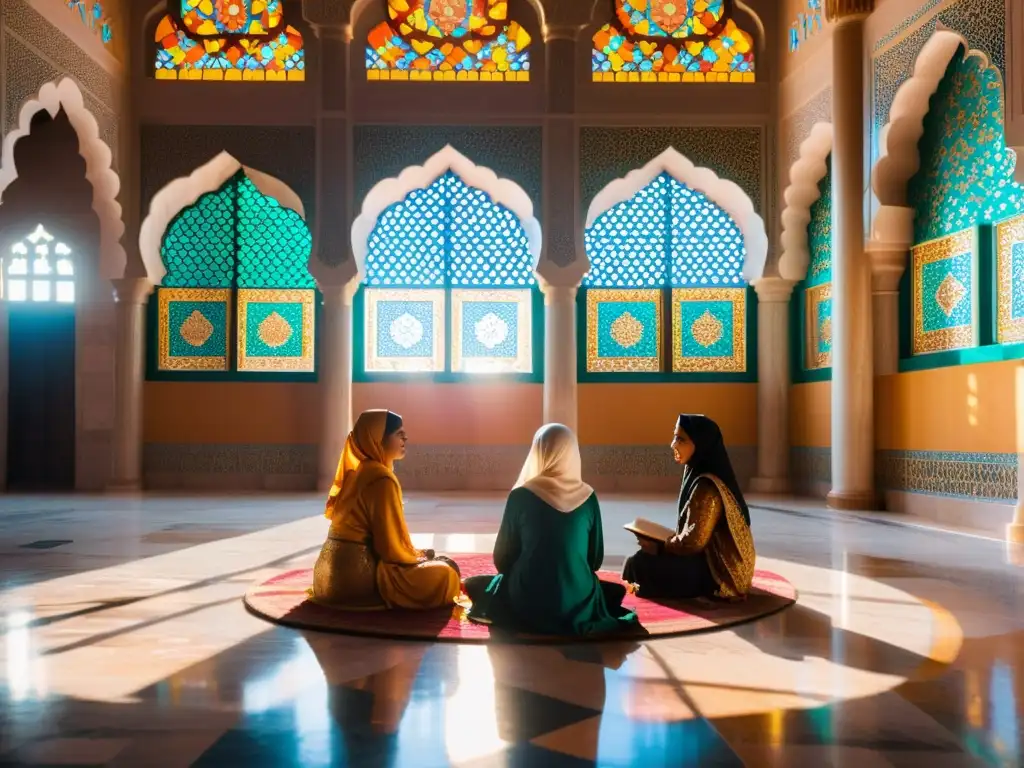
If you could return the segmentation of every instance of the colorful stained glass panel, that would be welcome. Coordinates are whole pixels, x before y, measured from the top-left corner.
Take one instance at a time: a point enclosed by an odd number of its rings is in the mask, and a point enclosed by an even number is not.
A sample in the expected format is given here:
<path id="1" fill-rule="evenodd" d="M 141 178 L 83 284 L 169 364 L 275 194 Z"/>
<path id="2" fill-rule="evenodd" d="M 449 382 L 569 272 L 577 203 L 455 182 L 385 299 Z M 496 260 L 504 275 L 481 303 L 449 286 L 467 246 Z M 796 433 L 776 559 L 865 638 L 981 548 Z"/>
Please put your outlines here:
<path id="1" fill-rule="evenodd" d="M 662 295 L 660 290 L 641 289 L 623 290 L 591 289 L 586 292 L 587 372 L 656 372 L 661 370 L 662 348 Z"/>
<path id="2" fill-rule="evenodd" d="M 314 352 L 315 290 L 289 290 L 243 289 L 238 291 L 238 370 L 276 372 L 313 372 L 315 361 Z"/>
<path id="3" fill-rule="evenodd" d="M 974 346 L 976 342 L 976 291 L 974 230 L 966 231 L 917 246 L 912 249 L 912 306 L 913 320 L 912 351 L 914 355 Z"/>
<path id="4" fill-rule="evenodd" d="M 1024 216 L 1018 216 L 997 225 L 996 230 L 997 255 L 996 264 L 997 298 L 997 321 L 996 339 L 997 343 L 1024 342 Z"/>
<path id="5" fill-rule="evenodd" d="M 180 0 L 180 16 L 185 29 L 193 37 L 225 37 L 235 35 L 254 37 L 265 36 L 277 30 L 283 22 L 283 0 Z"/>
<path id="6" fill-rule="evenodd" d="M 811 287 L 806 290 L 806 307 L 807 329 L 806 349 L 807 357 L 805 364 L 807 369 L 812 370 L 831 367 L 832 342 L 832 305 L 831 282 Z"/>
<path id="7" fill-rule="evenodd" d="M 230 289 L 159 288 L 158 293 L 158 369 L 165 371 L 223 371 L 228 369 L 228 349 L 227 344 L 230 316 Z"/>
<path id="8" fill-rule="evenodd" d="M 709 373 L 742 372 L 746 370 L 746 288 L 705 289 L 701 288 L 677 288 L 672 291 L 673 318 L 673 372 L 705 372 Z"/>
<path id="9" fill-rule="evenodd" d="M 367 288 L 364 295 L 366 317 L 365 368 L 366 372 L 435 372 L 444 370 L 444 354 L 445 290 L 392 290 Z"/>
<path id="10" fill-rule="evenodd" d="M 475 290 L 453 290 L 452 295 L 452 370 L 473 373 L 530 373 L 532 369 L 531 317 L 532 311 L 532 294 L 530 290 L 507 291 Z"/>

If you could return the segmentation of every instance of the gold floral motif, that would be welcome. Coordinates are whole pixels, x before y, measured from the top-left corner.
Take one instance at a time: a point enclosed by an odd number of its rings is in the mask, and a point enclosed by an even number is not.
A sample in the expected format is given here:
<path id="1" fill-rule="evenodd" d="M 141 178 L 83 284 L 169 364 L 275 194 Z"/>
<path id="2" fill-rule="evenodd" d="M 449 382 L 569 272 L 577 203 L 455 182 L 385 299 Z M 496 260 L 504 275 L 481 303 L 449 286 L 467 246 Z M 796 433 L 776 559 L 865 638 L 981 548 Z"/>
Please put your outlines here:
<path id="1" fill-rule="evenodd" d="M 1013 313 L 1014 282 L 1013 267 L 1013 249 L 1024 242 L 1024 214 L 1000 223 L 996 228 L 997 258 L 997 343 L 1004 343 L 1024 341 L 1024 318 L 1014 318 Z"/>
<path id="2" fill-rule="evenodd" d="M 610 327 L 610 337 L 620 346 L 625 349 L 630 349 L 641 341 L 643 335 L 644 327 L 642 323 L 630 313 L 626 311 L 615 320 Z"/>
<path id="3" fill-rule="evenodd" d="M 831 317 L 822 318 L 821 313 L 822 303 L 832 298 L 832 288 L 831 283 L 825 283 L 806 289 L 806 304 L 805 308 L 806 326 L 805 345 L 806 349 L 805 366 L 808 370 L 816 370 L 830 367 L 832 363 L 831 349 L 821 349 L 826 344 L 830 345 L 832 340 L 831 333 Z"/>
<path id="4" fill-rule="evenodd" d="M 720 320 L 711 313 L 710 310 L 705 310 L 705 312 L 693 322 L 690 329 L 693 339 L 704 348 L 709 348 L 719 341 L 722 337 L 724 331 L 724 327 Z"/>
<path id="5" fill-rule="evenodd" d="M 469 289 L 453 289 L 450 294 L 452 318 L 451 367 L 453 371 L 463 372 L 512 373 L 533 373 L 532 307 L 532 292 L 528 289 L 495 289 L 491 290 Z M 466 306 L 473 302 L 482 303 L 514 303 L 516 307 L 516 357 L 483 356 L 464 357 L 464 313 Z"/>
<path id="6" fill-rule="evenodd" d="M 823 344 L 830 345 L 832 341 L 831 330 L 831 317 L 827 317 L 821 322 L 820 337 Z"/>
<path id="7" fill-rule="evenodd" d="M 434 329 L 445 328 L 445 312 L 446 292 L 442 289 L 368 289 L 364 290 L 365 314 L 364 370 L 368 372 L 437 372 L 445 370 L 445 352 L 442 335 L 435 330 L 431 342 L 431 355 L 422 357 L 390 357 L 378 355 L 379 305 L 386 302 L 427 302 L 431 304 Z"/>
<path id="8" fill-rule="evenodd" d="M 594 373 L 645 373 L 661 371 L 662 345 L 662 293 L 660 289 L 589 289 L 586 294 L 587 372 Z M 607 302 L 652 304 L 655 312 L 655 355 L 650 357 L 602 357 L 599 353 L 599 337 L 598 318 L 600 304 Z"/>
<path id="9" fill-rule="evenodd" d="M 974 229 L 967 229 L 960 232 L 915 246 L 911 251 L 912 285 L 912 353 L 916 355 L 971 347 L 976 344 L 976 325 L 973 318 L 966 324 L 956 327 L 924 331 L 924 313 L 923 272 L 926 265 L 970 253 L 971 262 L 976 264 L 977 254 Z M 952 300 L 953 292 L 949 297 L 943 296 L 942 301 Z M 969 295 L 969 290 L 964 286 L 965 295 L 961 300 Z M 940 301 L 938 291 L 934 300 Z"/>
<path id="10" fill-rule="evenodd" d="M 286 319 L 274 310 L 260 323 L 257 330 L 260 340 L 270 348 L 277 348 L 282 346 L 293 336 L 293 329 Z"/>
<path id="11" fill-rule="evenodd" d="M 733 373 L 741 373 L 747 371 L 746 317 L 748 288 L 677 288 L 672 290 L 672 344 L 672 372 Z M 732 319 L 731 325 L 732 339 L 732 354 L 719 356 L 684 355 L 684 332 L 681 307 L 686 301 L 700 304 L 708 302 L 726 302 L 731 305 Z M 703 315 L 688 329 L 694 340 L 703 345 L 695 328 L 699 322 L 711 331 L 710 320 L 718 324 L 718 337 L 705 346 L 706 348 L 721 339 L 724 332 L 724 324 L 710 312 L 706 312 L 709 321 L 701 322 L 705 319 Z M 705 342 L 712 337 L 702 334 Z"/>
<path id="12" fill-rule="evenodd" d="M 194 347 L 202 347 L 214 333 L 214 327 L 206 317 L 198 310 L 194 310 L 182 324 L 179 329 L 180 336 L 190 345 Z"/>
<path id="13" fill-rule="evenodd" d="M 203 346 L 215 330 L 209 320 L 199 312 L 193 312 L 193 316 L 199 314 L 198 319 L 210 325 L 210 334 L 200 342 L 201 336 L 186 330 L 191 340 L 182 333 L 182 328 L 198 324 L 192 321 L 192 315 L 181 326 L 172 330 L 170 323 L 170 309 L 173 302 L 194 305 L 198 303 L 223 305 L 225 310 L 224 327 L 220 330 L 227 339 L 231 310 L 230 301 L 231 289 L 161 288 L 157 292 L 158 315 L 157 366 L 160 371 L 224 371 L 228 369 L 228 359 L 226 353 L 216 355 L 171 355 L 171 333 L 179 333 L 186 342 L 193 346 Z"/>
<path id="14" fill-rule="evenodd" d="M 947 318 L 951 317 L 955 310 L 963 300 L 967 293 L 965 286 L 951 272 L 942 281 L 936 291 L 935 298 L 937 304 Z"/>

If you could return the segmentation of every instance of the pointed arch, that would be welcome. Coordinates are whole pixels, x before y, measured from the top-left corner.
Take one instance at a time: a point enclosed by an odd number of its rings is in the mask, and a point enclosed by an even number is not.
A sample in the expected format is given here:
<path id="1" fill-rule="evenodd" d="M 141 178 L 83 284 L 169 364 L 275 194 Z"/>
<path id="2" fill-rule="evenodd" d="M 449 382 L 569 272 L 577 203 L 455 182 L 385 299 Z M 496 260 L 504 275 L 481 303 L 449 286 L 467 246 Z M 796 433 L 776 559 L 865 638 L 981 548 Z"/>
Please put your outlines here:
<path id="1" fill-rule="evenodd" d="M 79 139 L 79 153 L 86 163 L 86 176 L 93 189 L 92 207 L 99 220 L 100 234 L 99 274 L 108 280 L 124 277 L 127 260 L 126 252 L 120 242 L 125 229 L 121 206 L 117 199 L 121 181 L 112 166 L 113 153 L 101 137 L 96 119 L 85 106 L 82 93 L 75 81 L 65 77 L 59 81 L 44 84 L 37 95 L 24 103 L 19 114 L 18 126 L 5 137 L 0 154 L 0 201 L 8 186 L 16 179 L 18 174 L 14 158 L 14 148 L 17 141 L 31 133 L 31 121 L 38 112 L 45 110 L 53 117 L 63 108 Z"/>
<path id="2" fill-rule="evenodd" d="M 425 189 L 450 170 L 467 185 L 487 193 L 495 203 L 506 208 L 518 219 L 526 234 L 534 269 L 540 264 L 542 241 L 542 229 L 534 214 L 533 204 L 525 190 L 512 180 L 500 178 L 491 169 L 475 164 L 448 144 L 422 165 L 406 167 L 398 176 L 380 181 L 372 188 L 364 199 L 360 214 L 353 223 L 351 240 L 353 253 L 360 277 L 364 275 L 370 236 L 381 214 L 391 206 L 403 200 L 413 191 Z"/>
<path id="3" fill-rule="evenodd" d="M 764 221 L 745 192 L 734 182 L 721 178 L 710 169 L 697 166 L 673 147 L 669 147 L 646 165 L 610 183 L 595 196 L 588 210 L 585 227 L 589 228 L 601 215 L 617 205 L 630 199 L 664 173 L 705 196 L 729 215 L 739 228 L 744 240 L 744 260 L 742 276 L 749 283 L 753 284 L 763 276 L 767 255 L 768 239 Z"/>
<path id="4" fill-rule="evenodd" d="M 294 211 L 305 220 L 305 212 L 300 198 L 291 188 L 277 178 L 244 166 L 227 152 L 222 152 L 187 176 L 177 178 L 165 186 L 153 197 L 147 214 L 140 229 L 139 245 L 142 258 L 149 279 L 155 285 L 159 285 L 167 272 L 161 257 L 161 247 L 167 228 L 179 213 L 193 204 L 203 195 L 217 190 L 241 169 L 262 194 L 277 201 L 283 207 Z M 310 261 L 310 271 L 315 275 L 312 255 Z"/>
<path id="5" fill-rule="evenodd" d="M 808 238 L 808 227 L 811 217 L 811 208 L 820 197 L 820 183 L 827 173 L 827 160 L 832 150 L 833 140 L 833 127 L 831 123 L 817 123 L 812 128 L 808 138 L 801 143 L 798 157 L 790 170 L 790 182 L 784 193 L 785 207 L 782 214 L 782 251 L 778 268 L 780 276 L 786 280 L 799 281 L 806 277 L 810 258 Z"/>

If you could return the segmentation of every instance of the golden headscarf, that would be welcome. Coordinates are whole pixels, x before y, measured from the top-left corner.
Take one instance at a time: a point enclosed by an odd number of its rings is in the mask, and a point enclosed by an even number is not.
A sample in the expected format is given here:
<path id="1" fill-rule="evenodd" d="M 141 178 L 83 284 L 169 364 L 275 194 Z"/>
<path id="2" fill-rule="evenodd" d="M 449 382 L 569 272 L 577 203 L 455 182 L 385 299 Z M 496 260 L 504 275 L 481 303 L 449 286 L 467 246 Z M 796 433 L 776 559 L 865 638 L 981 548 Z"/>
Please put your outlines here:
<path id="1" fill-rule="evenodd" d="M 333 484 L 326 504 L 325 517 L 332 519 L 334 511 L 339 501 L 344 502 L 354 493 L 356 471 L 363 462 L 370 461 L 377 463 L 387 473 L 391 474 L 392 468 L 386 461 L 383 444 L 388 411 L 380 409 L 366 411 L 360 414 L 347 438 L 339 460 Z"/>

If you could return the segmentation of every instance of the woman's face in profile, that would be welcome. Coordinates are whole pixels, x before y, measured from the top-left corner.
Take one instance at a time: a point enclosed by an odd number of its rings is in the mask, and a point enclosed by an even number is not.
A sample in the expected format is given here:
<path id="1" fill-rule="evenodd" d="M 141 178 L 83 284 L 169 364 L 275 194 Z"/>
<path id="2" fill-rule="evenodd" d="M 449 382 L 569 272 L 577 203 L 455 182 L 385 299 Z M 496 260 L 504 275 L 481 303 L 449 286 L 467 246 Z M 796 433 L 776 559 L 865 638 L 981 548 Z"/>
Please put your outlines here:
<path id="1" fill-rule="evenodd" d="M 396 461 L 404 459 L 406 455 L 406 446 L 408 439 L 404 426 L 395 432 L 385 437 L 383 444 L 385 454 L 387 461 Z"/>
<path id="2" fill-rule="evenodd" d="M 685 431 L 681 426 L 677 426 L 670 446 L 673 453 L 674 459 L 678 464 L 686 464 L 692 457 L 695 451 L 695 445 Z"/>

